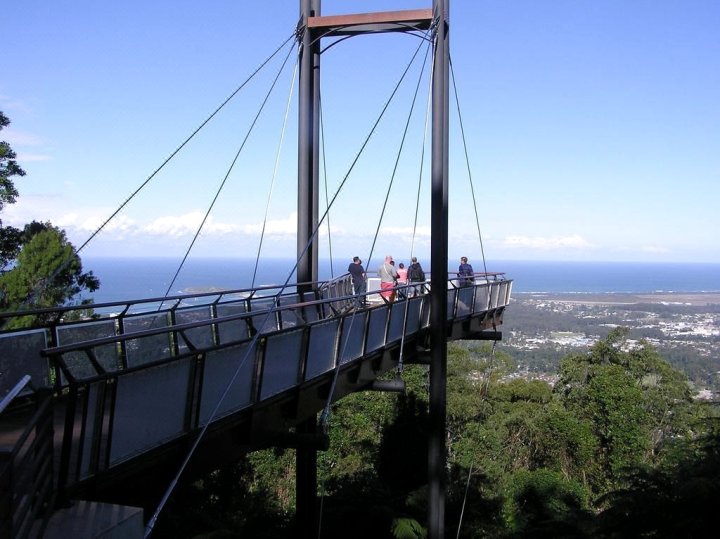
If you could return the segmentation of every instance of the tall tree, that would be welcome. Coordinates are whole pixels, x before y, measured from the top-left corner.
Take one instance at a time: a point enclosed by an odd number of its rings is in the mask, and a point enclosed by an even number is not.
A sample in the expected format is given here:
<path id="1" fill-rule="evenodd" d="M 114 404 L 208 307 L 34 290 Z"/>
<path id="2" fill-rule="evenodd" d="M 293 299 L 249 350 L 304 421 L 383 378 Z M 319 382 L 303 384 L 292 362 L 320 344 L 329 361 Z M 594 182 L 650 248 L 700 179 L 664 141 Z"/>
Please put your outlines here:
<path id="1" fill-rule="evenodd" d="M 74 247 L 68 240 L 64 231 L 48 222 L 30 222 L 22 230 L 9 226 L 3 226 L 0 219 L 0 312 L 16 311 L 37 308 L 50 308 L 68 303 L 83 291 L 93 292 L 99 288 L 99 280 L 90 272 L 83 272 L 82 263 Z M 14 177 L 25 176 L 25 171 L 16 163 L 16 154 L 7 142 L 0 142 L 0 211 L 7 204 L 15 203 L 19 192 L 14 183 Z M 6 320 L 3 326 L 8 329 L 30 326 L 44 321 L 43 315 L 28 315 Z M 8 118 L 0 111 L 0 130 L 10 123 Z M 80 300 L 80 304 L 90 304 L 91 300 Z"/>
<path id="2" fill-rule="evenodd" d="M 6 204 L 15 203 L 18 192 L 12 177 L 20 177 L 25 175 L 25 171 L 16 163 L 16 154 L 7 142 L 0 140 L 0 212 Z M 0 218 L 0 271 L 1 273 L 19 252 L 21 231 L 15 227 L 3 226 Z M 0 131 L 10 124 L 10 120 L 0 110 Z"/>
<path id="3" fill-rule="evenodd" d="M 0 311 L 15 311 L 36 308 L 47 308 L 65 304 L 83 291 L 93 292 L 99 288 L 99 281 L 91 272 L 83 272 L 82 263 L 73 246 L 67 239 L 64 231 L 47 223 L 33 222 L 25 227 L 22 237 L 22 246 L 12 269 L 0 275 Z M 45 320 L 42 315 L 17 317 L 8 322 L 7 328 L 25 327 Z M 81 304 L 90 304 L 90 300 L 81 300 Z"/>

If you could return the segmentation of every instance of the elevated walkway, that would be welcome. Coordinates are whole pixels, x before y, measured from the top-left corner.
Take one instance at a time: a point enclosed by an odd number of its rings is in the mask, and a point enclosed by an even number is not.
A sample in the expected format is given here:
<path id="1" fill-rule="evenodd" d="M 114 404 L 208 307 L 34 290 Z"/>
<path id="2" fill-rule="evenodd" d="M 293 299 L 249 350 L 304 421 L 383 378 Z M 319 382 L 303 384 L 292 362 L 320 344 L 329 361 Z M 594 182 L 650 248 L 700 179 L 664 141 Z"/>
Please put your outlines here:
<path id="1" fill-rule="evenodd" d="M 75 319 L 73 308 L 58 310 L 46 328 L 0 333 L 0 346 L 9 372 L 3 373 L 0 397 L 9 392 L 8 380 L 29 374 L 38 393 L 20 392 L 0 415 L 0 446 L 6 448 L 1 463 L 0 530 L 3 537 L 25 537 L 24 524 L 44 516 L 60 501 L 78 499 L 140 507 L 154 506 L 203 428 L 206 432 L 185 474 L 189 476 L 213 469 L 258 448 L 273 446 L 323 445 L 322 436 L 309 439 L 294 432 L 294 427 L 314 416 L 328 404 L 352 392 L 366 390 L 379 377 L 404 362 L 424 362 L 429 343 L 430 298 L 427 284 L 389 304 L 374 291 L 367 293 L 372 300 L 362 307 L 353 293 L 348 276 L 313 286 L 297 285 L 284 289 L 269 287 L 97 305 L 91 318 Z M 458 288 L 452 280 L 448 284 L 447 338 L 498 338 L 497 328 L 510 298 L 512 282 L 494 275 L 477 277 L 474 286 Z"/>

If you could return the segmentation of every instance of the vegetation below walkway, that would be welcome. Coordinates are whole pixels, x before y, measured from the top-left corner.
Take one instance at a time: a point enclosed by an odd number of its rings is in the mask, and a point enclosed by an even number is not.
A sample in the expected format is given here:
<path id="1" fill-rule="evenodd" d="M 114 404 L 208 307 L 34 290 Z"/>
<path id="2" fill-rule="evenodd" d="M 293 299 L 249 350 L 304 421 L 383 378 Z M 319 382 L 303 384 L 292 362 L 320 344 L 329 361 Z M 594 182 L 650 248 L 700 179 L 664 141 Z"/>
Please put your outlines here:
<path id="1" fill-rule="evenodd" d="M 543 382 L 520 379 L 501 381 L 512 369 L 510 357 L 485 346 L 457 343 L 449 348 L 448 383 L 448 436 L 447 535 L 472 538 L 567 537 L 705 537 L 720 524 L 715 506 L 720 488 L 720 433 L 714 407 L 694 401 L 685 376 L 670 366 L 651 345 L 643 342 L 630 346 L 626 329 L 616 329 L 586 352 L 567 355 L 559 364 L 555 388 Z M 329 450 L 319 454 L 322 513 L 320 537 L 423 538 L 427 507 L 426 493 L 428 402 L 426 367 L 411 366 L 402 373 L 408 388 L 406 395 L 357 393 L 333 405 Z M 234 537 L 279 538 L 294 537 L 294 451 L 266 451 L 255 453 L 236 465 L 215 472 L 178 492 L 156 529 L 156 537 Z"/>

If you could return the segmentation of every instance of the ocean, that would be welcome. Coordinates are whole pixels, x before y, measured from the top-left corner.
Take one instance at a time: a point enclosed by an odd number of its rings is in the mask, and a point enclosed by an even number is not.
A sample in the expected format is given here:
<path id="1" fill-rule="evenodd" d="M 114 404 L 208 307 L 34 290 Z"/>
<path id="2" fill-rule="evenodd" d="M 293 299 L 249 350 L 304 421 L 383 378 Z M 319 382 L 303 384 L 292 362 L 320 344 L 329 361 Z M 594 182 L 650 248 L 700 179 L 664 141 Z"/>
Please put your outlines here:
<path id="1" fill-rule="evenodd" d="M 720 264 L 588 262 L 487 261 L 487 272 L 503 272 L 506 279 L 513 279 L 513 292 L 594 293 L 720 292 Z M 83 266 L 86 271 L 91 270 L 101 281 L 100 290 L 82 297 L 91 297 L 98 303 L 164 296 L 178 268 L 179 260 L 167 258 L 99 258 L 83 257 Z M 212 289 L 231 289 L 248 288 L 252 283 L 255 261 L 250 259 L 226 258 L 205 258 L 201 259 L 188 259 L 169 291 L 169 295 Z M 284 283 L 294 265 L 293 259 L 264 259 L 259 263 L 255 286 Z M 320 278 L 325 279 L 345 273 L 349 260 L 334 263 L 332 269 L 328 259 L 320 262 Z M 483 271 L 482 264 L 474 263 L 474 271 Z M 448 271 L 458 271 L 454 261 Z M 293 273 L 290 282 L 296 281 Z"/>

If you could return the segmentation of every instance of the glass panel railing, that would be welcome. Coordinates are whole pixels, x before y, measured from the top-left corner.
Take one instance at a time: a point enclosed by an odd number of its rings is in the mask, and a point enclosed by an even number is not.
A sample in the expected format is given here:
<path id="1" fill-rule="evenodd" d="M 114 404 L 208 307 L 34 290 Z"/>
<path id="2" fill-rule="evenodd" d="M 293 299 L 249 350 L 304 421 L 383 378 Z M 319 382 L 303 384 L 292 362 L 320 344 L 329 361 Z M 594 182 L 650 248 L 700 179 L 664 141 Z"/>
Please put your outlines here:
<path id="1" fill-rule="evenodd" d="M 213 326 L 209 324 L 198 327 L 182 330 L 185 336 L 196 349 L 207 348 L 214 345 Z M 211 306 L 204 306 L 202 307 L 178 310 L 175 314 L 175 324 L 185 324 L 204 321 L 212 318 L 212 311 Z M 178 341 L 178 347 L 181 354 L 190 350 L 188 346 L 183 338 L 179 336 Z"/>
<path id="2" fill-rule="evenodd" d="M 409 300 L 407 311 L 407 319 L 405 333 L 409 335 L 416 333 L 419 329 L 421 320 L 420 318 L 421 314 L 422 298 L 416 297 Z"/>
<path id="3" fill-rule="evenodd" d="M 94 443 L 101 438 L 100 427 L 101 423 L 98 419 L 105 416 L 105 410 L 101 407 L 99 402 L 100 396 L 106 388 L 108 383 L 104 380 L 87 384 L 85 393 L 84 412 L 76 417 L 82 417 L 84 422 L 83 437 L 79 441 L 78 449 L 80 453 L 77 458 L 73 460 L 78 462 L 78 469 L 75 473 L 80 480 L 90 477 L 95 471 L 96 464 L 93 464 L 93 449 L 98 444 Z"/>
<path id="4" fill-rule="evenodd" d="M 505 305 L 509 305 L 512 293 L 513 281 L 511 280 L 505 282 L 506 286 L 505 303 Z"/>
<path id="5" fill-rule="evenodd" d="M 99 338 L 116 336 L 117 332 L 116 320 L 101 320 L 91 322 L 57 327 L 57 334 L 58 345 L 63 346 Z M 64 353 L 63 358 L 72 375 L 77 379 L 84 379 L 93 377 L 99 374 L 90 362 L 86 353 L 81 351 Z M 101 367 L 108 372 L 113 372 L 121 368 L 121 360 L 117 343 L 93 347 L 94 355 Z"/>
<path id="6" fill-rule="evenodd" d="M 303 317 L 303 310 L 301 305 L 302 301 L 300 295 L 296 294 L 291 294 L 293 295 L 284 296 L 278 301 L 281 308 L 280 312 L 279 312 L 282 329 L 286 329 L 302 325 L 306 322 Z"/>
<path id="7" fill-rule="evenodd" d="M 266 337 L 265 350 L 262 366 L 260 393 L 260 399 L 262 400 L 295 386 L 299 383 L 299 375 L 304 353 L 302 349 L 303 330 L 294 330 L 273 335 Z"/>
<path id="8" fill-rule="evenodd" d="M 331 320 L 314 324 L 310 327 L 310 331 L 305 371 L 305 380 L 309 380 L 326 372 L 334 368 L 335 364 L 339 323 L 338 319 Z"/>
<path id="9" fill-rule="evenodd" d="M 407 302 L 403 301 L 401 302 L 395 302 L 391 304 L 390 317 L 387 335 L 387 343 L 395 342 L 402 338 L 403 329 L 403 325 L 405 318 L 405 313 Z"/>
<path id="10" fill-rule="evenodd" d="M 422 299 L 421 318 L 421 324 L 423 328 L 428 328 L 430 324 L 430 307 L 431 303 L 429 295 L 424 295 L 420 298 Z"/>
<path id="11" fill-rule="evenodd" d="M 260 333 L 267 333 L 276 331 L 280 328 L 278 326 L 277 311 L 271 311 L 275 305 L 275 297 L 259 297 L 250 300 L 250 311 L 259 313 L 256 315 L 252 316 L 252 323 L 255 330 Z"/>
<path id="12" fill-rule="evenodd" d="M 200 424 L 204 425 L 208 421 L 216 406 L 218 406 L 214 419 L 221 417 L 246 407 L 252 403 L 252 399 L 256 364 L 256 345 L 250 342 L 240 344 L 207 353 L 203 371 L 202 392 L 200 407 Z M 222 402 L 218 405 L 219 400 L 227 388 L 232 379 L 232 384 Z"/>
<path id="13" fill-rule="evenodd" d="M 390 310 L 388 305 L 375 308 L 369 311 L 369 319 L 366 343 L 366 353 L 374 351 L 384 346 L 386 341 L 387 325 L 387 321 Z"/>
<path id="14" fill-rule="evenodd" d="M 236 319 L 216 324 L 218 325 L 219 344 L 225 344 L 244 340 L 250 337 L 248 321 L 244 319 Z M 229 317 L 246 313 L 247 311 L 245 302 L 237 302 L 217 305 L 216 311 L 218 318 Z"/>
<path id="15" fill-rule="evenodd" d="M 31 376 L 33 387 L 45 387 L 49 385 L 49 369 L 47 360 L 41 356 L 40 351 L 47 347 L 47 332 L 43 329 L 37 329 L 12 333 L 0 334 L 0 376 L 0 399 L 8 394 L 25 374 Z"/>
<path id="16" fill-rule="evenodd" d="M 489 305 L 490 309 L 495 309 L 499 306 L 500 288 L 499 283 L 495 282 L 491 283 L 490 292 L 490 300 Z"/>
<path id="17" fill-rule="evenodd" d="M 455 317 L 465 317 L 471 314 L 471 310 L 476 286 L 469 286 L 458 289 L 457 294 L 456 314 Z"/>
<path id="18" fill-rule="evenodd" d="M 112 445 L 110 451 L 110 465 L 115 464 L 143 451 L 148 450 L 185 433 L 185 420 L 187 413 L 187 399 L 194 359 L 190 357 L 133 372 L 125 373 L 117 378 L 117 384 L 112 425 Z"/>
<path id="19" fill-rule="evenodd" d="M 365 324 L 367 316 L 367 311 L 363 312 L 356 312 L 346 316 L 342 320 L 342 324 L 340 348 L 340 360 L 342 364 L 358 358 L 362 355 L 363 349 L 365 330 Z"/>
<path id="20" fill-rule="evenodd" d="M 132 367 L 172 357 L 171 334 L 168 332 L 127 340 L 125 346 L 125 355 L 128 367 Z M 138 315 L 124 319 L 123 333 L 128 334 L 148 330 L 154 330 L 168 326 L 168 316 L 162 313 L 146 315 Z"/>
<path id="21" fill-rule="evenodd" d="M 476 314 L 486 312 L 488 309 L 490 284 L 486 283 L 476 287 L 474 307 L 473 312 Z"/>
<path id="22" fill-rule="evenodd" d="M 447 292 L 447 319 L 450 320 L 455 317 L 455 306 L 457 295 L 457 288 L 450 288 Z"/>

